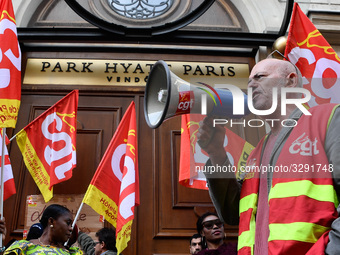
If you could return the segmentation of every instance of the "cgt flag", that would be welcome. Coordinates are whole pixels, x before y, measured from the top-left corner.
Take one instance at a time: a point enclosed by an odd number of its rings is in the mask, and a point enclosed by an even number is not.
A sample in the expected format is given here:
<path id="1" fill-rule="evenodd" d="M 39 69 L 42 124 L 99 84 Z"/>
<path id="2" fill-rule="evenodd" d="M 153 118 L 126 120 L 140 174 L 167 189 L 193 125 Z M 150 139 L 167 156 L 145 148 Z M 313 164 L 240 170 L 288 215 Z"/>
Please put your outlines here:
<path id="1" fill-rule="evenodd" d="M 17 37 L 17 31 L 15 18 L 11 0 L 0 0 L 0 7 L 1 14 L 0 19 L 0 128 L 10 127 L 14 128 L 17 121 L 17 117 L 20 105 L 21 93 L 21 53 Z"/>
<path id="2" fill-rule="evenodd" d="M 302 75 L 304 88 L 308 89 L 311 93 L 312 97 L 308 103 L 309 107 L 325 103 L 340 103 L 340 78 L 340 58 L 313 24 L 301 10 L 298 4 L 295 3 L 292 15 L 285 52 L 285 56 L 298 67 Z"/>
<path id="3" fill-rule="evenodd" d="M 199 124 L 206 116 L 198 114 L 186 114 L 182 116 L 180 159 L 179 182 L 183 186 L 200 189 L 208 190 L 207 184 L 204 172 L 204 168 L 205 164 L 209 158 L 206 152 L 202 150 L 197 141 L 196 133 L 198 132 Z M 233 167 L 236 177 L 240 174 L 239 170 L 241 166 L 245 166 L 248 156 L 254 147 L 233 132 L 226 128 L 225 140 L 224 141 L 224 146 L 229 159 Z"/>
<path id="4" fill-rule="evenodd" d="M 8 153 L 7 148 L 5 145 L 4 157 L 5 155 L 4 166 L 4 200 L 15 194 L 16 194 L 16 190 L 14 181 L 12 169 L 9 156 Z M 1 163 L 2 147 L 2 133 L 0 133 L 0 161 Z M 6 137 L 6 144 L 7 146 L 7 141 L 8 139 L 6 135 Z"/>
<path id="5" fill-rule="evenodd" d="M 23 129 L 16 135 L 16 140 L 19 148 L 23 156 L 25 164 L 41 192 L 46 203 L 53 197 L 53 185 L 72 178 L 72 170 L 76 165 L 76 130 L 77 118 L 78 98 L 79 90 L 74 90 L 56 103 Z"/>
<path id="6" fill-rule="evenodd" d="M 134 215 L 134 207 L 139 205 L 139 187 L 138 164 L 136 121 L 135 104 L 132 102 L 123 117 L 98 167 L 84 197 L 83 202 L 89 205 L 99 214 L 104 215 L 106 220 L 112 224 L 116 229 L 116 246 L 119 254 L 126 248 L 131 235 L 131 228 Z"/>

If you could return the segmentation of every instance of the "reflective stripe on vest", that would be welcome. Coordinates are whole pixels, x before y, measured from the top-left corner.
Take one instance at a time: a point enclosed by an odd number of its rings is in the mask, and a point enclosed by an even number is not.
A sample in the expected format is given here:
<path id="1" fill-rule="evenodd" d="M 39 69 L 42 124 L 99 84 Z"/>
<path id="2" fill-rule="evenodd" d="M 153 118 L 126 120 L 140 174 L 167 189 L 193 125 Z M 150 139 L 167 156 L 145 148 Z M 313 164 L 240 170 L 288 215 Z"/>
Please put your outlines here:
<path id="1" fill-rule="evenodd" d="M 245 254 L 254 254 L 255 234 L 255 216 L 257 211 L 258 191 L 259 184 L 258 173 L 249 172 L 245 177 L 243 184 L 247 183 L 247 189 L 242 189 L 240 202 L 239 206 L 240 214 L 239 233 L 238 244 L 238 254 L 242 255 Z M 251 158 L 256 158 L 260 157 L 261 150 L 258 149 L 253 150 L 248 158 L 247 165 L 252 169 L 251 167 L 256 165 L 257 161 L 252 161 Z M 259 143 L 259 147 L 262 147 L 265 137 Z"/>
<path id="2" fill-rule="evenodd" d="M 238 246 L 238 250 L 239 250 L 245 247 L 249 247 L 251 251 L 251 254 L 253 254 L 253 247 L 255 243 L 255 217 L 257 209 L 257 205 L 258 195 L 256 192 L 245 197 L 240 200 L 240 214 L 243 213 L 247 212 L 249 210 L 253 210 L 251 214 L 250 219 L 248 219 L 249 225 L 249 230 L 245 231 L 242 232 L 239 237 Z"/>
<path id="3" fill-rule="evenodd" d="M 329 202 L 334 203 L 334 208 L 336 208 L 338 204 L 336 193 L 333 185 L 321 185 L 315 184 L 309 180 L 298 180 L 298 181 L 278 183 L 271 189 L 269 196 L 269 201 L 273 199 L 287 198 L 291 197 L 306 196 L 312 199 L 323 202 Z M 268 241 L 281 240 L 289 240 L 305 242 L 311 243 L 315 243 L 320 237 L 324 233 L 331 228 L 308 222 L 294 222 L 292 223 L 284 223 L 280 224 L 276 223 L 269 224 L 270 235 Z"/>
<path id="4" fill-rule="evenodd" d="M 318 185 L 309 180 L 297 180 L 299 181 L 280 183 L 276 184 L 271 190 L 269 195 L 269 199 L 292 197 L 296 197 L 298 196 L 305 195 L 311 198 L 319 201 L 330 202 L 334 202 L 335 208 L 336 208 L 339 202 L 338 201 L 336 193 L 333 185 Z"/>
<path id="5" fill-rule="evenodd" d="M 269 227 L 270 233 L 268 241 L 281 240 L 291 240 L 311 243 L 315 243 L 321 236 L 325 232 L 330 229 L 330 227 L 326 227 L 311 223 L 303 222 L 293 222 L 295 223 L 281 224 L 270 224 Z"/>
<path id="6" fill-rule="evenodd" d="M 255 241 L 255 220 L 252 220 L 250 224 L 250 229 L 249 231 L 245 231 L 239 236 L 239 240 L 241 240 L 242 240 L 241 242 L 239 241 L 238 244 L 238 249 L 239 253 L 237 254 L 243 254 L 239 251 L 243 248 L 247 248 L 250 249 L 251 255 L 255 254 L 254 253 L 254 249 L 253 249 Z"/>
<path id="7" fill-rule="evenodd" d="M 253 208 L 251 209 L 256 209 L 257 202 L 258 196 L 258 194 L 254 193 L 245 197 L 240 200 L 239 210 L 240 214 L 243 212 L 248 211 L 246 210 Z"/>

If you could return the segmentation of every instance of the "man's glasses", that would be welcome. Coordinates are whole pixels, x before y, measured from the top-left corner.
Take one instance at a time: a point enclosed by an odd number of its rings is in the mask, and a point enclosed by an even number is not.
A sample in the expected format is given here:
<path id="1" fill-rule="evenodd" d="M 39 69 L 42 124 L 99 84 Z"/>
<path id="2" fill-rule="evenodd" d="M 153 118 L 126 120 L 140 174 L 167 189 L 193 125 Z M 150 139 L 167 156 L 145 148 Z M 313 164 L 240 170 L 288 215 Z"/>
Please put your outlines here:
<path id="1" fill-rule="evenodd" d="M 274 51 L 270 53 L 267 57 L 267 59 L 270 58 L 272 58 L 275 53 L 279 54 L 281 57 L 293 65 L 297 74 L 300 74 L 300 72 L 296 65 L 294 64 L 280 52 L 278 50 L 274 50 Z"/>
<path id="2" fill-rule="evenodd" d="M 96 245 L 102 242 L 98 241 L 95 241 L 94 244 Z"/>
<path id="3" fill-rule="evenodd" d="M 219 228 L 221 228 L 223 226 L 223 222 L 221 220 L 217 219 L 216 220 L 212 220 L 208 221 L 202 223 L 203 227 L 207 229 L 207 230 L 211 230 L 214 226 L 215 225 Z"/>

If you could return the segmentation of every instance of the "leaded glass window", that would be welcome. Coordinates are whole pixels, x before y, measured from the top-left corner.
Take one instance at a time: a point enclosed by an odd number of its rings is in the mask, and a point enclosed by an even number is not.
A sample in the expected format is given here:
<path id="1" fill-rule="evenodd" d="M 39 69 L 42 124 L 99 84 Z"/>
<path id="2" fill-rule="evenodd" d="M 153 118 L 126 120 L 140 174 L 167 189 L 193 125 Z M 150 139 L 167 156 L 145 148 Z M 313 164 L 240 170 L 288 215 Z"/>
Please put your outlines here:
<path id="1" fill-rule="evenodd" d="M 127 18 L 143 20 L 157 17 L 165 13 L 170 9 L 174 2 L 174 0 L 107 0 L 110 7 L 118 14 Z"/>

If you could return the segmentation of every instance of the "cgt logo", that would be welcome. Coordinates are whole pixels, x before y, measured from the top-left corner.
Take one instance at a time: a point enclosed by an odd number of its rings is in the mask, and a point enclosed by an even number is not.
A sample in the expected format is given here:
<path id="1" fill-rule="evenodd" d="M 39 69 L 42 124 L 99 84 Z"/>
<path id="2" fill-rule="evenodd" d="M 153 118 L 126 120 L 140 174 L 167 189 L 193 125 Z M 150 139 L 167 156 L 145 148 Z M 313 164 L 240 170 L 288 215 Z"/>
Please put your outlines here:
<path id="1" fill-rule="evenodd" d="M 192 91 L 186 91 L 182 92 L 179 92 L 179 102 L 177 107 L 176 114 L 183 114 L 190 113 L 190 109 L 193 107 L 194 103 L 194 95 Z"/>
<path id="2" fill-rule="evenodd" d="M 315 138 L 313 142 L 304 132 L 303 134 L 294 141 L 291 145 L 289 149 L 289 152 L 292 154 L 299 154 L 303 156 L 311 156 L 319 154 L 319 150 L 317 148 L 317 144 L 318 140 Z"/>
<path id="3" fill-rule="evenodd" d="M 194 92 L 192 91 L 183 91 L 179 92 L 179 102 L 177 107 L 176 114 L 183 114 L 190 113 L 190 111 L 194 106 L 195 99 Z M 211 97 L 211 99 L 214 103 L 215 107 L 218 107 L 216 99 L 218 99 L 220 104 L 221 105 L 222 105 L 222 101 L 218 93 L 214 88 L 207 84 L 201 82 L 197 82 L 200 84 L 208 88 L 209 89 L 207 89 L 203 87 L 197 87 L 197 89 L 199 89 L 203 91 Z M 213 93 L 209 92 L 212 91 Z M 214 93 L 215 95 L 212 94 Z M 203 93 L 202 96 L 204 95 Z"/>
<path id="4" fill-rule="evenodd" d="M 11 17 L 8 13 L 4 11 L 1 18 L 0 25 L 0 36 L 1 40 L 0 51 L 0 63 L 1 67 L 4 67 L 8 61 L 20 72 L 21 70 L 21 53 L 19 44 L 9 43 L 8 38 L 4 39 L 5 32 L 12 32 L 16 37 L 17 35 L 16 25 L 14 21 L 15 19 Z M 0 74 L 1 78 L 0 83 L 0 89 L 5 88 L 9 86 L 11 82 L 11 70 L 7 68 L 0 68 Z M 4 15 L 5 12 L 8 15 Z M 6 17 L 3 16 L 8 16 Z"/>

